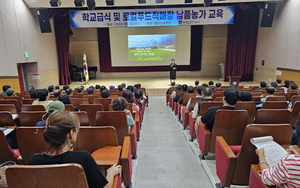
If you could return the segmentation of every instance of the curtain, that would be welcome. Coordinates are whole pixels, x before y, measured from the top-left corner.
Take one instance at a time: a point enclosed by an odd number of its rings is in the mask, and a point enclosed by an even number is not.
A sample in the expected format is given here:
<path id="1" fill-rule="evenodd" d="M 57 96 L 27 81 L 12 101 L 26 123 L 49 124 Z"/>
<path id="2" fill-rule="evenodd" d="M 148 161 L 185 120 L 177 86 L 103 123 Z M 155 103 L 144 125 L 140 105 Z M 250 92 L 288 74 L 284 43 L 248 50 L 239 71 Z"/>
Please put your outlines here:
<path id="1" fill-rule="evenodd" d="M 100 72 L 150 72 L 165 71 L 169 71 L 169 66 L 141 66 L 125 67 L 127 66 L 121 67 L 112 67 L 111 57 L 109 32 L 109 28 L 98 28 L 98 40 L 100 68 Z M 190 65 L 177 65 L 177 71 L 197 71 L 201 70 L 201 64 L 202 42 L 202 26 L 191 26 L 191 40 Z"/>
<path id="2" fill-rule="evenodd" d="M 241 81 L 253 81 L 253 77 L 255 60 L 256 48 L 258 27 L 259 15 L 259 8 L 255 3 L 249 6 L 245 4 L 240 4 L 235 7 L 235 17 L 233 25 L 228 25 L 227 47 L 226 51 L 225 72 L 225 81 L 229 81 L 228 76 L 233 76 L 238 75 L 242 76 Z"/>
<path id="3" fill-rule="evenodd" d="M 59 66 L 59 84 L 62 85 L 69 85 L 70 83 L 70 75 L 68 62 L 69 54 L 69 45 L 70 25 L 69 14 L 69 10 L 65 9 L 50 9 L 49 13 L 49 17 L 54 19 L 55 34 L 57 50 Z"/>

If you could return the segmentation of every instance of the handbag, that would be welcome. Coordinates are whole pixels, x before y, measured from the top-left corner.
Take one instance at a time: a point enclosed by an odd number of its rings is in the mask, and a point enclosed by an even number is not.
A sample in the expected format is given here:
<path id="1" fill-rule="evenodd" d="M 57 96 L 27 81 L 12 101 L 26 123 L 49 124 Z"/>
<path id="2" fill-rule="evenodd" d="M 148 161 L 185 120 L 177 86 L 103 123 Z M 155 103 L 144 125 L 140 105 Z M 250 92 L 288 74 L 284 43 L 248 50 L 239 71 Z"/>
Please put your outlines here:
<path id="1" fill-rule="evenodd" d="M 5 172 L 9 164 L 10 165 L 15 165 L 17 164 L 13 161 L 6 161 L 8 162 L 3 162 L 5 163 L 0 164 L 0 188 L 5 188 L 9 187 L 7 185 L 6 176 Z"/>

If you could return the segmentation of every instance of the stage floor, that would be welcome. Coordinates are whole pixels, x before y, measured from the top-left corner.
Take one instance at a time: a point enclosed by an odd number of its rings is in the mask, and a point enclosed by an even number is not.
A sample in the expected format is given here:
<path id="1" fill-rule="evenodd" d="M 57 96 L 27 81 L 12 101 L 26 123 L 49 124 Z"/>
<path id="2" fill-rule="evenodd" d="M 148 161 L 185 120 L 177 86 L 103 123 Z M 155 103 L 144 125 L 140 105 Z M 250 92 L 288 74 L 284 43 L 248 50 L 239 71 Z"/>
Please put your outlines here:
<path id="1" fill-rule="evenodd" d="M 93 79 L 88 81 L 89 85 L 82 85 L 86 82 L 75 81 L 69 86 L 73 89 L 81 85 L 85 86 L 85 88 L 89 87 L 91 85 L 95 86 L 96 84 L 103 85 L 109 87 L 110 85 L 114 85 L 116 87 L 122 83 L 126 83 L 127 87 L 129 85 L 133 85 L 138 83 L 140 84 L 147 89 L 147 93 L 151 95 L 164 95 L 166 90 L 166 89 L 170 87 L 170 80 L 167 78 L 123 78 L 125 79 L 120 78 L 110 79 L 112 78 L 108 79 Z M 206 77 L 198 78 L 194 77 L 191 77 L 187 78 L 180 78 L 176 79 L 176 83 L 179 84 L 185 84 L 194 86 L 195 79 L 200 81 L 200 85 L 204 83 L 209 83 L 207 82 L 212 81 L 215 83 L 219 82 L 223 85 L 225 86 L 229 85 L 229 82 L 220 81 L 218 78 L 214 77 Z M 247 87 L 251 85 L 259 85 L 259 82 L 252 81 L 254 82 L 240 82 L 240 85 L 243 86 Z"/>

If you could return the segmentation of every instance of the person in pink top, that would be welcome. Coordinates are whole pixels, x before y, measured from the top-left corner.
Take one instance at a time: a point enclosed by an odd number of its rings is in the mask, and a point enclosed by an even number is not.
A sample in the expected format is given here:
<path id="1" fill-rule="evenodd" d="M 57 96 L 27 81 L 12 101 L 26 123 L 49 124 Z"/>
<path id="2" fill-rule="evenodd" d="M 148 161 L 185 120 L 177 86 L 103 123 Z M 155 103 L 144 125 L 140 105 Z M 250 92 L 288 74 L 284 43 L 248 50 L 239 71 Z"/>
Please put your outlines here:
<path id="1" fill-rule="evenodd" d="M 139 106 L 134 103 L 134 98 L 133 94 L 131 90 L 127 90 L 125 91 L 124 91 L 122 96 L 125 98 L 128 103 L 132 104 L 132 110 L 136 112 L 139 112 L 140 111 Z"/>

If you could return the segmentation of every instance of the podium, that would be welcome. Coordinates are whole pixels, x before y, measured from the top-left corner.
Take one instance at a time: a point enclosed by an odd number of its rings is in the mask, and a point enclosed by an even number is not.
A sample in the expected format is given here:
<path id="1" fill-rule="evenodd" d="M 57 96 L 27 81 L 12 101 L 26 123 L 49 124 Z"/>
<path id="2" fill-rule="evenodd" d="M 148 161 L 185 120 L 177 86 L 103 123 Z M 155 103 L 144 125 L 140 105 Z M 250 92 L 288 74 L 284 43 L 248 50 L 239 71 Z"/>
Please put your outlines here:
<path id="1" fill-rule="evenodd" d="M 233 84 L 237 86 L 239 86 L 239 83 L 242 76 L 228 76 L 230 84 L 230 85 Z M 235 83 L 237 84 L 234 84 Z"/>

